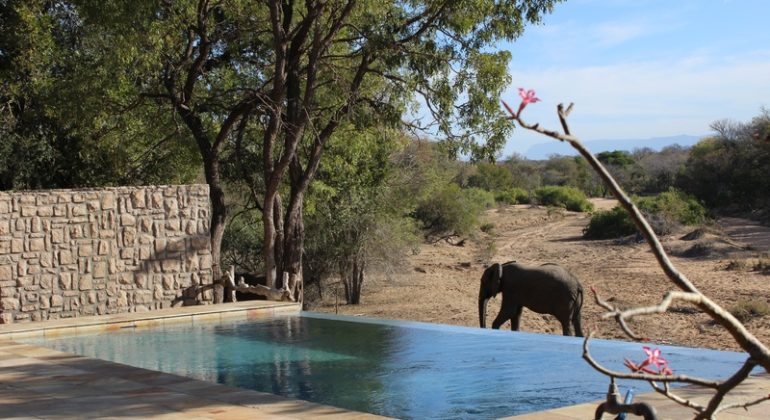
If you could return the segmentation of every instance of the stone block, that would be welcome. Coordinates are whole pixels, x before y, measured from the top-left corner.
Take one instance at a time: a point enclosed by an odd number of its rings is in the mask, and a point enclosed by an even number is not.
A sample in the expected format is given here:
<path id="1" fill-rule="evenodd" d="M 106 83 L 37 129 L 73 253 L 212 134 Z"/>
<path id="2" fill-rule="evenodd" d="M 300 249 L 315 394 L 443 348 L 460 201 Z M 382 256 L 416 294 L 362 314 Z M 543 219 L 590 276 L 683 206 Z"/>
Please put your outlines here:
<path id="1" fill-rule="evenodd" d="M 11 232 L 11 227 L 10 220 L 0 220 L 0 235 L 9 235 Z"/>
<path id="2" fill-rule="evenodd" d="M 52 274 L 44 274 L 40 276 L 40 282 L 39 282 L 41 289 L 51 290 L 53 288 L 54 280 L 55 276 Z"/>
<path id="3" fill-rule="evenodd" d="M 93 248 L 92 244 L 90 242 L 86 243 L 83 243 L 79 245 L 78 250 L 78 256 L 81 257 L 92 257 L 94 254 Z"/>
<path id="4" fill-rule="evenodd" d="M 2 200 L 1 202 L 0 200 L 0 214 L 6 214 L 10 212 L 11 210 L 11 204 L 10 202 L 6 200 Z"/>
<path id="5" fill-rule="evenodd" d="M 34 206 L 22 206 L 20 212 L 22 217 L 28 217 L 35 216 L 37 213 L 37 208 Z"/>
<path id="6" fill-rule="evenodd" d="M 85 205 L 75 204 L 77 205 L 71 205 L 70 208 L 70 215 L 75 217 L 88 215 L 88 213 L 87 206 Z"/>
<path id="7" fill-rule="evenodd" d="M 211 255 L 201 255 L 199 259 L 199 269 L 202 270 L 210 270 L 212 267 L 212 260 Z"/>
<path id="8" fill-rule="evenodd" d="M 167 232 L 167 234 L 172 235 L 176 232 L 182 231 L 181 230 L 181 223 L 179 218 L 171 218 L 167 220 L 166 219 L 165 229 Z"/>
<path id="9" fill-rule="evenodd" d="M 15 298 L 0 298 L 0 309 L 4 310 L 5 311 L 14 311 L 19 309 L 20 307 L 20 303 L 19 299 Z"/>
<path id="10" fill-rule="evenodd" d="M 71 201 L 75 203 L 81 203 L 85 201 L 87 199 L 86 198 L 85 194 L 81 193 L 75 193 L 71 195 Z"/>
<path id="11" fill-rule="evenodd" d="M 109 253 L 109 251 L 110 245 L 108 241 L 104 240 L 100 240 L 98 243 L 98 250 L 97 248 L 98 255 L 105 255 Z"/>
<path id="12" fill-rule="evenodd" d="M 174 287 L 175 282 L 174 275 L 168 274 L 164 275 L 163 274 L 162 280 L 163 288 L 166 290 L 172 290 Z"/>
<path id="13" fill-rule="evenodd" d="M 180 271 L 181 265 L 180 261 L 177 259 L 165 259 L 161 261 L 162 272 L 167 273 L 176 273 Z"/>
<path id="14" fill-rule="evenodd" d="M 58 205 L 53 206 L 53 216 L 58 217 L 62 217 L 66 216 L 66 213 L 67 209 L 66 205 L 60 204 Z"/>
<path id="15" fill-rule="evenodd" d="M 92 274 L 94 279 L 98 278 L 100 279 L 106 277 L 107 273 L 107 262 L 105 261 L 98 261 L 93 263 L 93 272 Z"/>
<path id="16" fill-rule="evenodd" d="M 37 252 L 46 250 L 46 246 L 44 238 L 31 238 L 28 243 L 28 250 L 32 252 Z"/>
<path id="17" fill-rule="evenodd" d="M 45 206 L 41 207 L 37 207 L 37 216 L 44 217 L 49 217 L 53 215 L 53 206 Z"/>
<path id="18" fill-rule="evenodd" d="M 39 308 L 42 309 L 46 309 L 50 308 L 50 296 L 44 295 L 46 296 L 41 295 L 39 298 Z"/>
<path id="19" fill-rule="evenodd" d="M 67 290 L 71 289 L 72 287 L 73 274 L 71 273 L 61 272 L 58 276 L 59 285 L 60 289 Z"/>
<path id="20" fill-rule="evenodd" d="M 134 258 L 134 254 L 135 254 L 134 248 L 125 248 L 120 250 L 120 257 L 121 259 L 130 260 Z"/>
<path id="21" fill-rule="evenodd" d="M 166 247 L 167 241 L 164 239 L 156 239 L 155 242 L 154 250 L 157 254 L 161 254 L 165 252 L 166 251 Z"/>
<path id="22" fill-rule="evenodd" d="M 64 229 L 59 228 L 57 229 L 52 229 L 51 232 L 51 243 L 56 244 L 60 244 L 64 242 L 65 242 L 65 240 Z"/>
<path id="23" fill-rule="evenodd" d="M 17 269 L 17 275 L 20 276 L 25 276 L 27 273 L 27 261 L 23 259 L 18 260 Z"/>
<path id="24" fill-rule="evenodd" d="M 65 250 L 60 250 L 62 251 L 58 251 L 58 255 L 59 265 L 66 265 L 73 264 L 74 260 L 71 251 Z"/>
<path id="25" fill-rule="evenodd" d="M 0 282 L 0 297 L 12 297 L 16 296 L 17 289 L 17 285 L 15 281 L 9 281 L 5 282 Z"/>
<path id="26" fill-rule="evenodd" d="M 162 286 L 160 285 L 156 285 L 153 292 L 153 297 L 155 301 L 163 300 L 164 295 Z"/>
<path id="27" fill-rule="evenodd" d="M 136 225 L 136 221 L 134 216 L 129 214 L 122 214 L 120 220 L 120 224 L 123 226 L 134 226 Z"/>
<path id="28" fill-rule="evenodd" d="M 178 211 L 179 207 L 177 200 L 173 198 L 168 199 L 164 200 L 164 209 L 168 216 L 169 215 L 173 215 Z"/>
<path id="29" fill-rule="evenodd" d="M 31 233 L 38 233 L 42 232 L 43 229 L 42 222 L 41 218 L 37 217 L 33 217 L 32 219 L 31 217 L 29 224 L 29 228 Z"/>
<path id="30" fill-rule="evenodd" d="M 101 205 L 102 209 L 106 210 L 110 210 L 115 209 L 116 206 L 115 201 L 115 194 L 111 192 L 106 192 L 102 195 L 101 200 Z"/>
<path id="31" fill-rule="evenodd" d="M 135 273 L 134 276 L 134 280 L 137 288 L 143 289 L 147 287 L 148 279 L 148 275 L 143 273 Z"/>
<path id="32" fill-rule="evenodd" d="M 9 324 L 13 323 L 14 317 L 15 316 L 11 313 L 0 313 L 0 324 Z"/>
<path id="33" fill-rule="evenodd" d="M 153 192 L 151 195 L 151 204 L 152 208 L 157 209 L 158 209 L 162 208 L 163 204 L 163 194 L 159 192 Z"/>
<path id="34" fill-rule="evenodd" d="M 9 240 L 0 240 L 0 255 L 6 255 L 10 253 L 11 251 L 11 241 Z"/>
<path id="35" fill-rule="evenodd" d="M 91 275 L 85 274 L 81 274 L 79 278 L 79 283 L 78 288 L 82 291 L 89 290 L 93 289 L 93 280 Z"/>
<path id="36" fill-rule="evenodd" d="M 2 265 L 4 266 L 0 266 L 0 281 L 8 281 L 13 280 L 13 270 L 12 266 L 8 265 Z"/>
<path id="37" fill-rule="evenodd" d="M 133 208 L 141 209 L 145 207 L 145 193 L 144 189 L 138 189 L 131 192 L 131 203 Z"/>
<path id="38" fill-rule="evenodd" d="M 15 253 L 14 254 L 23 252 L 23 246 L 24 242 L 23 239 L 19 239 L 15 238 L 11 240 L 11 253 Z"/>
<path id="39" fill-rule="evenodd" d="M 96 200 L 91 200 L 86 203 L 86 207 L 89 212 L 93 214 L 95 212 L 97 212 L 101 210 L 101 205 L 100 201 Z"/>
<path id="40" fill-rule="evenodd" d="M 134 281 L 134 275 L 131 273 L 121 273 L 117 278 L 119 283 L 123 285 L 128 285 L 133 283 Z"/>
<path id="41" fill-rule="evenodd" d="M 136 229 L 129 227 L 125 227 L 122 231 L 122 243 L 124 247 L 133 247 L 135 243 L 136 237 Z"/>
<path id="42" fill-rule="evenodd" d="M 58 295 L 52 295 L 50 299 L 50 306 L 53 307 L 62 307 L 64 303 L 64 299 L 62 296 Z"/>
<path id="43" fill-rule="evenodd" d="M 53 253 L 47 252 L 45 252 L 40 254 L 39 262 L 41 267 L 46 268 L 51 268 L 53 265 Z"/>
<path id="44" fill-rule="evenodd" d="M 182 238 L 178 239 L 171 239 L 167 240 L 166 246 L 166 250 L 170 252 L 180 252 L 185 250 L 185 240 Z"/>
<path id="45" fill-rule="evenodd" d="M 153 249 L 149 246 L 144 246 L 140 248 L 139 249 L 139 259 L 142 261 L 146 261 L 152 258 L 153 253 Z"/>

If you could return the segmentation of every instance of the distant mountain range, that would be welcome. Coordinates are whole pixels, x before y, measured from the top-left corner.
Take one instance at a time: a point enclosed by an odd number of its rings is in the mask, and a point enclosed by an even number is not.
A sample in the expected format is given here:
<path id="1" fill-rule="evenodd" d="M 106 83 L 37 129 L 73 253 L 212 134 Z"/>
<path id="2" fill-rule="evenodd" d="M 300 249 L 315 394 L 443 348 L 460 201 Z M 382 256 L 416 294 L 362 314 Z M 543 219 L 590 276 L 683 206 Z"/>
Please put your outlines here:
<path id="1" fill-rule="evenodd" d="M 706 136 L 678 135 L 679 136 L 662 137 L 643 139 L 609 140 L 596 140 L 583 142 L 591 153 L 597 153 L 605 151 L 623 150 L 631 152 L 635 149 L 648 148 L 658 151 L 665 147 L 676 144 L 684 147 L 688 147 L 693 145 Z M 563 155 L 568 156 L 577 155 L 577 152 L 569 145 L 561 142 L 553 141 L 553 142 L 538 144 L 530 147 L 524 155 L 527 158 L 533 160 L 540 160 L 547 159 L 552 155 Z"/>

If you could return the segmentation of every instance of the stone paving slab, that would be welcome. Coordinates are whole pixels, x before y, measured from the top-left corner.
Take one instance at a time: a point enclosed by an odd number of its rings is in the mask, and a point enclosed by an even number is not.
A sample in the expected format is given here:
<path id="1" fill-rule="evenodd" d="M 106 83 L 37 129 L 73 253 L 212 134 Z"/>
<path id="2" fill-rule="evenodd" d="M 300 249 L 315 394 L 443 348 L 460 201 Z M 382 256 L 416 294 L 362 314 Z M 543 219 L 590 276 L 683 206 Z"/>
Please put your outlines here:
<path id="1" fill-rule="evenodd" d="M 581 420 L 594 419 L 594 414 L 597 407 L 602 401 L 594 402 L 559 408 L 541 412 L 530 413 L 506 418 L 512 420 Z M 695 417 L 695 411 L 675 403 L 664 396 L 653 392 L 649 393 L 639 394 L 635 397 L 635 402 L 648 402 L 656 408 L 660 420 L 674 420 L 691 419 Z M 770 375 L 764 373 L 750 377 L 726 397 L 726 401 L 745 401 L 767 395 L 770 390 Z M 747 420 L 770 419 L 770 401 L 745 409 L 733 409 L 718 413 L 717 418 L 721 420 Z M 679 390 L 679 394 L 692 399 L 697 402 L 705 403 L 712 394 L 712 390 L 694 386 L 688 386 Z M 616 415 L 605 414 L 601 419 L 614 419 Z M 628 415 L 627 420 L 639 419 L 640 417 Z"/>

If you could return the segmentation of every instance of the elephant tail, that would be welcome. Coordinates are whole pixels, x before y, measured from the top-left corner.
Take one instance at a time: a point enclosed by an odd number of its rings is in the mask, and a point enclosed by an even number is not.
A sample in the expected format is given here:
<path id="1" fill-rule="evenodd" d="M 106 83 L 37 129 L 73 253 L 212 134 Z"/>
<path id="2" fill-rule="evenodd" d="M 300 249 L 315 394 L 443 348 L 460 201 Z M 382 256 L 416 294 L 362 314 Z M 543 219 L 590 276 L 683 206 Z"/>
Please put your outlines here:
<path id="1" fill-rule="evenodd" d="M 577 292 L 576 300 L 576 304 L 574 307 L 572 317 L 575 336 L 580 337 L 584 336 L 582 329 L 581 318 L 582 307 L 584 302 L 584 292 L 582 286 L 579 286 Z"/>

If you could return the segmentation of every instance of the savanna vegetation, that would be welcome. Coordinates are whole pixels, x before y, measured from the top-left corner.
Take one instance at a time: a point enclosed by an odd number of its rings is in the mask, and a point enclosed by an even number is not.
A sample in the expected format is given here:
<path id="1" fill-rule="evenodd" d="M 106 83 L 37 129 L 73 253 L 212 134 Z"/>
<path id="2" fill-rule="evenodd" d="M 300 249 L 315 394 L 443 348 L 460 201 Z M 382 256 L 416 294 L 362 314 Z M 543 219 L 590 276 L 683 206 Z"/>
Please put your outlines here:
<path id="1" fill-rule="evenodd" d="M 347 302 L 358 303 L 368 270 L 396 270 L 406 254 L 416 252 L 423 241 L 460 240 L 495 227 L 482 223 L 481 213 L 495 205 L 536 204 L 583 212 L 593 211 L 587 198 L 607 195 L 607 191 L 582 157 L 560 156 L 536 162 L 517 155 L 500 159 L 499 152 L 513 128 L 499 109 L 498 98 L 509 82 L 506 69 L 511 54 L 492 48 L 499 40 L 513 40 L 555 6 L 556 0 L 532 0 L 513 4 L 482 0 L 466 2 L 400 1 L 367 2 L 363 6 L 351 1 L 265 2 L 229 1 L 131 2 L 76 0 L 0 1 L 0 186 L 2 190 L 200 182 L 210 185 L 212 205 L 212 248 L 217 270 L 235 263 L 242 271 L 265 273 L 270 287 L 284 271 L 320 288 L 326 281 L 340 279 Z M 697 224 L 716 212 L 741 212 L 767 220 L 770 191 L 770 113 L 764 109 L 751 122 L 715 122 L 714 134 L 692 147 L 601 152 L 598 157 L 664 233 L 672 223 Z M 622 211 L 597 212 L 585 233 L 587 239 L 631 235 L 635 230 Z M 425 104 L 428 115 L 420 119 L 413 117 L 418 104 Z"/>

